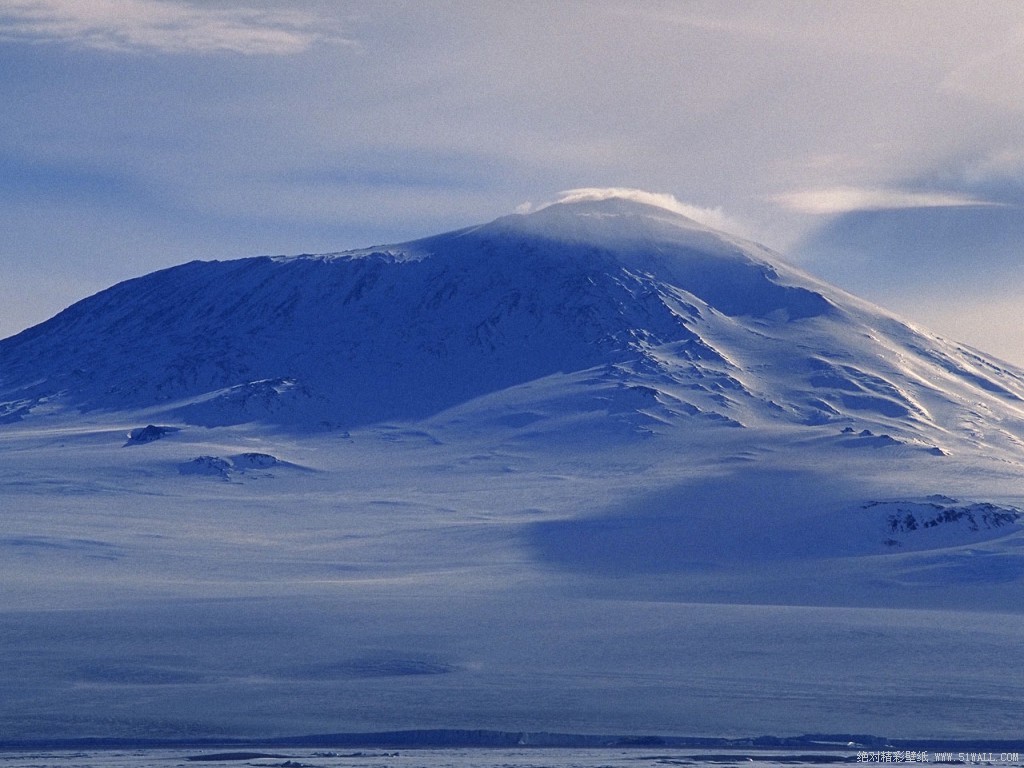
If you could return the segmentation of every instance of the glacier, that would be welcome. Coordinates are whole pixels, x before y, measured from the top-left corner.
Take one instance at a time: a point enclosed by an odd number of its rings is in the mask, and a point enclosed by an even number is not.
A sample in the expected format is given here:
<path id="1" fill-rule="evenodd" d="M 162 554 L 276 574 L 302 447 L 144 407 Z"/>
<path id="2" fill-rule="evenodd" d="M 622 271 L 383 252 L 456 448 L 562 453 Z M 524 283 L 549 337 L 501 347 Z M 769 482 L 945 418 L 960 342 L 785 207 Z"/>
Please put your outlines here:
<path id="1" fill-rule="evenodd" d="M 189 263 L 111 287 L 0 344 L 0 666 L 5 670 L 0 729 L 8 741 L 48 738 L 197 739 L 430 729 L 689 735 L 717 737 L 839 732 L 936 739 L 1013 738 L 1019 734 L 1022 555 L 1024 371 L 941 337 L 791 267 L 778 254 L 655 205 L 611 196 L 570 201 L 425 239 L 344 253 Z"/>

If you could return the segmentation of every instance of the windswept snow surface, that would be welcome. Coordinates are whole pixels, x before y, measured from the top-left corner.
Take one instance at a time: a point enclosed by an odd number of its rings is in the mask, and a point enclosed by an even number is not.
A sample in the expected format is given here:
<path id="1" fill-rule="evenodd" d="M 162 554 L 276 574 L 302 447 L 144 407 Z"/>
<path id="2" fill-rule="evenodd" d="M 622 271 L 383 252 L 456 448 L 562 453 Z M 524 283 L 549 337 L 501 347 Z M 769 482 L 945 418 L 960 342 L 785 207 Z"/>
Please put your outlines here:
<path id="1" fill-rule="evenodd" d="M 1020 733 L 1023 540 L 1024 374 L 974 351 L 934 337 L 785 265 L 776 255 L 658 207 L 612 198 L 567 203 L 424 240 L 345 254 L 189 264 L 113 287 L 0 344 L 0 670 L 0 730 L 6 739 L 243 737 L 442 728 L 722 736 L 839 732 L 911 738 L 1015 738 Z"/>

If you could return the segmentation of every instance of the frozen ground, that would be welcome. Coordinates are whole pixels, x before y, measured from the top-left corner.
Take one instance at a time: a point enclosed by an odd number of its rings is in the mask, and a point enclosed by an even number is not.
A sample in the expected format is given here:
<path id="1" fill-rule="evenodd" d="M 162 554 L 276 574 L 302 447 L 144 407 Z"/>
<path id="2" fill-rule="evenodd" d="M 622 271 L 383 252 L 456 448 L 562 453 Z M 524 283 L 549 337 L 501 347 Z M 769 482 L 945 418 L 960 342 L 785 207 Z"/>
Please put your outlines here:
<path id="1" fill-rule="evenodd" d="M 935 528 L 900 534 L 911 543 L 895 547 L 886 505 L 863 506 L 862 499 L 896 500 L 909 509 L 963 509 L 974 496 L 1006 505 L 1017 481 L 1013 470 L 958 466 L 952 458 L 893 452 L 884 478 L 841 445 L 816 451 L 812 462 L 844 467 L 841 473 L 816 473 L 804 465 L 806 430 L 787 448 L 784 433 L 759 447 L 725 429 L 707 445 L 687 434 L 621 438 L 593 433 L 588 448 L 571 451 L 514 432 L 467 435 L 456 428 L 377 428 L 298 439 L 243 427 L 181 430 L 141 445 L 125 440 L 134 424 L 41 428 L 37 425 L 3 429 L 0 648 L 4 677 L 0 713 L 5 738 L 96 736 L 186 738 L 442 728 L 729 736 L 836 732 L 936 738 L 1011 738 L 1020 733 L 1021 543 L 1020 525 L 961 532 L 959 544 Z M 200 456 L 223 459 L 208 473 L 191 471 Z M 723 483 L 747 506 L 718 503 Z M 953 485 L 961 501 L 936 500 Z M 937 537 L 932 548 L 912 537 Z"/>

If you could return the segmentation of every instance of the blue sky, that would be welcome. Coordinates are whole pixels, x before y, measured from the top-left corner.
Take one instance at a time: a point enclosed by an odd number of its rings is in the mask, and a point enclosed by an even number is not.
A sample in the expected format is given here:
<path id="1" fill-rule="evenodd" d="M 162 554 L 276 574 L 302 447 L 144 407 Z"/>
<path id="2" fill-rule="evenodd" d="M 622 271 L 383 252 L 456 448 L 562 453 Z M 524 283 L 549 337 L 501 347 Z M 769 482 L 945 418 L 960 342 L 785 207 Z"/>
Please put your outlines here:
<path id="1" fill-rule="evenodd" d="M 671 194 L 741 234 L 773 246 L 809 270 L 943 333 L 1024 364 L 1022 204 L 1024 194 L 1024 5 L 1017 1 L 671 2 L 612 0 L 521 2 L 409 2 L 110 0 L 2 0 L 0 9 L 0 295 L 0 336 L 12 335 L 111 283 L 185 261 L 274 253 L 322 252 L 413 238 L 491 219 L 576 187 L 625 186 Z"/>

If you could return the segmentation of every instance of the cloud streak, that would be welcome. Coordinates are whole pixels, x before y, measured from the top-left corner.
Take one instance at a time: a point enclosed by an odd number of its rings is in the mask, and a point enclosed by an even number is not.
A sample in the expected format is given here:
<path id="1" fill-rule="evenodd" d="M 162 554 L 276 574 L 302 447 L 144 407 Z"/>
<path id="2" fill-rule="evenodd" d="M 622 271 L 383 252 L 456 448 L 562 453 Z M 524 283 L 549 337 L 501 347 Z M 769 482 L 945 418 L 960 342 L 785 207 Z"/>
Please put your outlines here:
<path id="1" fill-rule="evenodd" d="M 803 213 L 831 215 L 860 211 L 920 208 L 999 206 L 1004 204 L 979 199 L 966 194 L 935 192 L 926 192 L 848 187 L 834 187 L 797 191 L 773 196 L 772 200 L 788 209 Z"/>
<path id="2" fill-rule="evenodd" d="M 173 54 L 196 53 L 204 54 L 227 53 L 250 55 L 286 55 L 300 53 L 320 42 L 348 42 L 334 24 L 309 13 L 296 10 L 264 10 L 253 8 L 214 8 L 192 5 L 176 0 L 9 0 L 0 11 L 0 40 L 65 43 L 92 49 L 125 53 L 152 51 Z"/>

